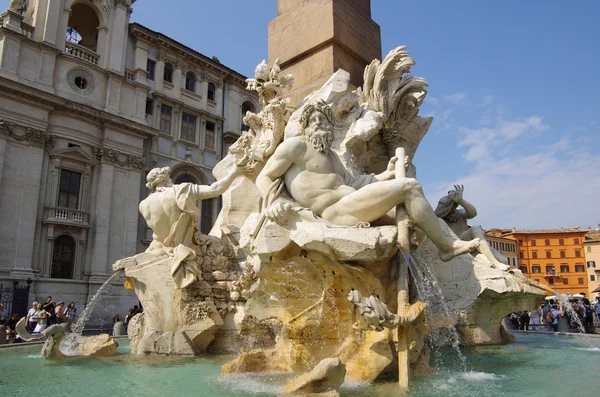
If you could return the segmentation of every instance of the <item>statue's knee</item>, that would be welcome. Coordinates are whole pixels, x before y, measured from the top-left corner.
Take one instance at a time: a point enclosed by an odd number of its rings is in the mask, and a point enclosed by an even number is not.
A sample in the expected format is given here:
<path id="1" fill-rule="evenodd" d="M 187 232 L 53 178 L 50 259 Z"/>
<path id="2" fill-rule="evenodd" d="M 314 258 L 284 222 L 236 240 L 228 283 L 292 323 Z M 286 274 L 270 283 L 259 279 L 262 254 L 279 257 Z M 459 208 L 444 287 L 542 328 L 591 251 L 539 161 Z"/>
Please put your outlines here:
<path id="1" fill-rule="evenodd" d="M 413 178 L 406 178 L 406 182 L 405 182 L 407 187 L 412 190 L 422 190 L 422 187 L 419 181 Z"/>

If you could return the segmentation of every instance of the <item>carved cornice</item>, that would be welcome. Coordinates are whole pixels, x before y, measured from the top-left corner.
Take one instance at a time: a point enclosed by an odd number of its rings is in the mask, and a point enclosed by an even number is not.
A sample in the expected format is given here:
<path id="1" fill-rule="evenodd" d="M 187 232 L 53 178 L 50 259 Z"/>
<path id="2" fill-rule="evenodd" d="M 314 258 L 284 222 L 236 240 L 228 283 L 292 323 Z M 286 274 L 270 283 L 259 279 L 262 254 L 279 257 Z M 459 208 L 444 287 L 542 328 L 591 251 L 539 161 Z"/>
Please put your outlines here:
<path id="1" fill-rule="evenodd" d="M 130 26 L 130 33 L 134 38 L 143 40 L 157 46 L 161 52 L 163 51 L 168 52 L 172 59 L 182 58 L 194 66 L 188 65 L 191 68 L 208 70 L 217 78 L 226 79 L 230 82 L 238 84 L 245 87 L 246 76 L 245 76 L 205 55 L 198 52 L 158 32 L 153 31 L 140 24 L 132 23 Z"/>
<path id="2" fill-rule="evenodd" d="M 24 142 L 36 144 L 43 144 L 47 148 L 53 148 L 56 137 L 43 130 L 34 129 L 30 127 L 22 126 L 24 130 L 24 134 L 17 134 L 15 131 L 15 123 L 0 119 L 0 135 L 4 135 L 18 142 Z"/>
<path id="3" fill-rule="evenodd" d="M 145 158 L 141 156 L 136 156 L 118 151 L 114 149 L 108 148 L 101 146 L 95 146 L 93 149 L 93 153 L 96 158 L 102 163 L 110 164 L 114 164 L 123 167 L 138 170 L 143 170 L 146 164 Z"/>
<path id="4" fill-rule="evenodd" d="M 101 124 L 113 126 L 145 138 L 156 136 L 156 131 L 150 127 L 106 112 L 97 110 L 82 104 L 75 103 L 56 96 L 19 83 L 4 79 L 0 79 L 0 89 L 4 93 L 16 95 L 19 98 L 25 99 L 33 101 L 39 106 L 49 109 L 66 112 Z"/>

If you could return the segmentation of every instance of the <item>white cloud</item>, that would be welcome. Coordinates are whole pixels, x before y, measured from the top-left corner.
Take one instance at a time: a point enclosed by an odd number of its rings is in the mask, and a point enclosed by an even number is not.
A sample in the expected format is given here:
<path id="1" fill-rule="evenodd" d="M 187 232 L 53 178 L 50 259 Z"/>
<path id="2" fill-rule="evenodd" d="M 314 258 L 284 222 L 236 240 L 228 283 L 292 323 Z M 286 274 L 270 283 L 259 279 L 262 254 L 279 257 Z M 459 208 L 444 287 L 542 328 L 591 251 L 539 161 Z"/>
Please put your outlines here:
<path id="1" fill-rule="evenodd" d="M 459 146 L 467 146 L 468 148 L 464 156 L 467 161 L 485 161 L 490 158 L 493 149 L 503 147 L 508 143 L 526 133 L 535 133 L 549 129 L 548 125 L 543 123 L 542 118 L 537 116 L 532 116 L 523 120 L 517 121 L 510 121 L 500 120 L 494 128 L 486 127 L 475 129 L 463 127 L 459 129 L 464 135 L 463 139 L 459 142 Z"/>
<path id="2" fill-rule="evenodd" d="M 488 95 L 488 96 L 483 97 L 480 104 L 477 106 L 482 107 L 487 107 L 493 103 L 494 102 L 494 98 L 492 95 Z"/>
<path id="3" fill-rule="evenodd" d="M 446 95 L 442 97 L 443 100 L 451 103 L 456 105 L 461 103 L 465 101 L 466 97 L 465 93 L 460 92 L 449 95 Z"/>
<path id="4" fill-rule="evenodd" d="M 550 128 L 541 117 L 533 116 L 518 120 L 497 120 L 494 125 L 482 128 L 460 128 L 463 138 L 458 145 L 465 148 L 464 158 L 472 167 L 471 171 L 459 177 L 426 189 L 431 191 L 430 200 L 434 206 L 453 184 L 465 184 L 465 199 L 477 207 L 479 215 L 472 221 L 486 228 L 499 227 L 536 228 L 581 227 L 594 226 L 600 222 L 600 180 L 597 176 L 600 162 L 600 153 L 592 149 L 600 147 L 597 135 L 578 136 L 574 142 L 567 136 L 549 139 L 548 135 L 539 133 Z M 581 139 L 591 142 L 586 147 L 579 144 Z"/>
<path id="5" fill-rule="evenodd" d="M 434 106 L 438 105 L 439 101 L 440 100 L 436 97 L 428 95 L 425 100 L 427 103 Z"/>

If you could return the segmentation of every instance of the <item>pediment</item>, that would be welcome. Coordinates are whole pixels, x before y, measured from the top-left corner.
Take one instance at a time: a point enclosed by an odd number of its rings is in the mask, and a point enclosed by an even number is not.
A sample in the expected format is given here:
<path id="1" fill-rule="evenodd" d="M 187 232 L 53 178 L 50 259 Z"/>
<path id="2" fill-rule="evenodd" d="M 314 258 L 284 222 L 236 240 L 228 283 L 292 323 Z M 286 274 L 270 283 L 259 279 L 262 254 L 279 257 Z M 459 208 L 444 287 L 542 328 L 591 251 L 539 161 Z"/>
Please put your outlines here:
<path id="1" fill-rule="evenodd" d="M 90 154 L 89 154 L 79 147 L 69 147 L 67 148 L 52 150 L 51 155 L 53 157 L 66 158 L 70 159 L 74 161 L 82 162 L 90 164 L 94 164 L 94 157 Z"/>

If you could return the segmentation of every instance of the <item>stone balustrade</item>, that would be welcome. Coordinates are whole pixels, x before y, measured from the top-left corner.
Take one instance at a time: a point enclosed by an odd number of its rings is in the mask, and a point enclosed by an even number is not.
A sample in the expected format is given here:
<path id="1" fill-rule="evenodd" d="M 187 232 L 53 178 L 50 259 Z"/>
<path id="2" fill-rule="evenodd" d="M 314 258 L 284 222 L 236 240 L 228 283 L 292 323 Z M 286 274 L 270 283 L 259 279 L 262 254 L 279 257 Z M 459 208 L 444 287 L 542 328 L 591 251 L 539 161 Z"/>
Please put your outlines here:
<path id="1" fill-rule="evenodd" d="M 65 47 L 65 53 L 74 57 L 79 58 L 83 60 L 98 66 L 99 56 L 97 53 L 90 49 L 74 43 L 66 42 Z"/>
<path id="2" fill-rule="evenodd" d="M 125 78 L 130 81 L 134 81 L 136 80 L 135 73 L 132 71 L 128 69 L 125 69 L 124 74 Z"/>
<path id="3" fill-rule="evenodd" d="M 44 222 L 49 223 L 56 223 L 76 225 L 87 227 L 89 227 L 89 222 L 90 214 L 89 212 L 76 209 L 61 207 L 45 207 L 44 216 Z"/>

